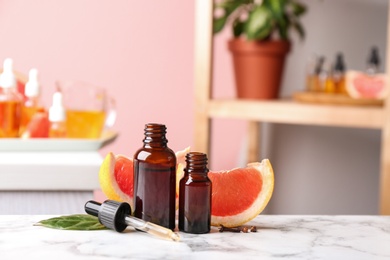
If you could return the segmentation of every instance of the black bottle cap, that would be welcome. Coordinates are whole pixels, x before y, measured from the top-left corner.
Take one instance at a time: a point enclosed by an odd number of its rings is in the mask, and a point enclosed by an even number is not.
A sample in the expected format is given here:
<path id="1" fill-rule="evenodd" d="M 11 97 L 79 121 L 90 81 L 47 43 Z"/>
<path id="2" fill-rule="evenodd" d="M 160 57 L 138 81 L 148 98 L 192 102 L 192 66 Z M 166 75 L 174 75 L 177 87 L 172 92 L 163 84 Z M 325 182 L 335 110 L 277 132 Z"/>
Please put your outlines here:
<path id="1" fill-rule="evenodd" d="M 92 215 L 97 216 L 101 224 L 102 224 L 108 228 L 115 230 L 118 232 L 122 232 L 128 226 L 125 222 L 125 217 L 131 214 L 131 208 L 129 204 L 115 201 L 111 200 L 107 200 L 101 204 L 101 203 L 94 201 L 88 201 L 85 205 L 85 210 L 88 214 Z"/>
<path id="2" fill-rule="evenodd" d="M 368 61 L 369 64 L 378 67 L 380 63 L 378 48 L 376 47 L 372 47 Z"/>
<path id="3" fill-rule="evenodd" d="M 345 66 L 343 57 L 342 53 L 338 53 L 336 57 L 336 61 L 334 67 L 334 71 L 338 71 L 343 72 L 345 71 Z"/>

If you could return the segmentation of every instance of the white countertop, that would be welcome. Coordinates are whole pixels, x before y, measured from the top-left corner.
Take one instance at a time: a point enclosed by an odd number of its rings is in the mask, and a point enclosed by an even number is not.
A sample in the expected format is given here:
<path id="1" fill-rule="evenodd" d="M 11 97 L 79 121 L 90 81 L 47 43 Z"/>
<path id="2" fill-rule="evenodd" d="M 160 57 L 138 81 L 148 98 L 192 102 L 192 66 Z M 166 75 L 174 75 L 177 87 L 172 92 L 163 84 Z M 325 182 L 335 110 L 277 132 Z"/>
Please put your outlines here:
<path id="1" fill-rule="evenodd" d="M 29 258 L 28 259 L 144 259 L 224 259 L 332 259 L 390 259 L 390 216 L 285 216 L 261 215 L 247 224 L 257 226 L 258 233 L 219 233 L 217 228 L 213 228 L 211 233 L 202 235 L 187 234 L 180 232 L 181 242 L 173 242 L 155 238 L 145 233 L 135 231 L 129 227 L 126 232 L 121 234 L 110 230 L 92 231 L 65 231 L 33 226 L 34 223 L 53 216 L 37 215 L 33 216 L 11 215 L 1 215 L 0 220 L 0 256 L 1 260 Z"/>

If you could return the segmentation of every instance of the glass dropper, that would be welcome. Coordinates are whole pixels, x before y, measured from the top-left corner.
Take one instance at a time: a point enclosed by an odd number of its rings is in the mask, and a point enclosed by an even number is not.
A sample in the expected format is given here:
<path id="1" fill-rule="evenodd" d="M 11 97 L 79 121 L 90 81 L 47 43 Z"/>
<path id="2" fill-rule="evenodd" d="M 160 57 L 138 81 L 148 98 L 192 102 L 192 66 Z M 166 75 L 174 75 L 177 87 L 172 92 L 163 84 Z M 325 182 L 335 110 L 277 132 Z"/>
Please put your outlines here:
<path id="1" fill-rule="evenodd" d="M 131 216 L 131 206 L 127 203 L 110 200 L 106 200 L 105 202 L 101 203 L 94 201 L 88 201 L 85 205 L 85 211 L 89 214 L 98 217 L 100 223 L 109 228 L 121 233 L 128 226 L 133 226 L 136 230 L 140 230 L 163 239 L 167 239 L 175 241 L 179 241 L 180 239 L 179 235 L 175 233 L 171 230 L 161 226 L 143 220 L 135 217 Z"/>

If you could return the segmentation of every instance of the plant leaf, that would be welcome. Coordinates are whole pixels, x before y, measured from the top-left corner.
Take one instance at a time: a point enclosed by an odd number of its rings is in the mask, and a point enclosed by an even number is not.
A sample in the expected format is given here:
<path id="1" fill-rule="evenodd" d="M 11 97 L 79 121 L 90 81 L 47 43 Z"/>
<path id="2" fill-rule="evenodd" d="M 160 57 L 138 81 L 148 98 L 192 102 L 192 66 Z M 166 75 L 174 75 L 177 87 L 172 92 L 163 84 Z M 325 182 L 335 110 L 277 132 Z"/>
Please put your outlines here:
<path id="1" fill-rule="evenodd" d="M 213 24 L 213 33 L 216 33 L 220 32 L 223 28 L 226 22 L 227 18 L 226 16 L 222 16 L 224 17 L 216 18 L 214 19 Z"/>
<path id="2" fill-rule="evenodd" d="M 277 26 L 281 39 L 283 39 L 287 40 L 288 38 L 288 28 L 290 24 L 289 23 L 288 19 L 284 18 L 286 17 L 282 17 L 278 19 L 278 23 Z"/>
<path id="3" fill-rule="evenodd" d="M 301 3 L 294 1 L 290 1 L 291 6 L 293 14 L 298 17 L 299 16 L 303 15 L 306 11 L 306 6 Z"/>
<path id="4" fill-rule="evenodd" d="M 253 0 L 225 0 L 225 1 L 214 4 L 215 10 L 222 9 L 223 11 L 223 15 L 219 17 L 214 17 L 213 26 L 213 32 L 214 34 L 220 32 L 224 27 L 230 15 L 231 16 L 236 16 L 237 14 L 236 10 L 240 8 L 253 2 Z"/>
<path id="5" fill-rule="evenodd" d="M 77 215 L 72 215 L 57 217 L 43 220 L 33 225 L 38 226 L 42 226 L 55 229 L 68 230 L 101 230 L 107 228 L 99 222 L 98 218 L 90 215 L 84 214 L 75 214 Z"/>
<path id="6" fill-rule="evenodd" d="M 299 21 L 295 20 L 291 22 L 292 27 L 297 31 L 301 39 L 304 39 L 305 37 L 305 32 L 302 25 Z"/>
<path id="7" fill-rule="evenodd" d="M 236 38 L 240 36 L 243 32 L 244 31 L 245 23 L 241 21 L 238 19 L 236 19 L 233 23 L 233 34 L 235 38 L 236 36 Z"/>
<path id="8" fill-rule="evenodd" d="M 245 27 L 245 30 L 248 40 L 260 40 L 264 39 L 268 37 L 272 29 L 271 19 L 271 15 L 268 8 L 264 6 L 258 6 L 255 8 L 250 12 L 248 20 Z"/>

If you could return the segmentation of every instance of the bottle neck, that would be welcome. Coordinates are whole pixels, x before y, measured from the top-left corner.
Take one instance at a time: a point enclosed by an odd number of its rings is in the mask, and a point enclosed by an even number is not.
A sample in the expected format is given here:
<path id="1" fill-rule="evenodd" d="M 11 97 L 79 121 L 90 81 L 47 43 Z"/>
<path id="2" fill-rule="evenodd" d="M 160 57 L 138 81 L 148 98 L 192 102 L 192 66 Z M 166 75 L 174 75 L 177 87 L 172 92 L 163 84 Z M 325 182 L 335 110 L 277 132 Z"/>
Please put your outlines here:
<path id="1" fill-rule="evenodd" d="M 5 87 L 7 88 L 0 87 L 0 100 L 3 101 L 16 101 L 20 102 L 23 100 L 23 96 L 17 91 L 16 87 Z"/>
<path id="2" fill-rule="evenodd" d="M 206 154 L 197 152 L 191 152 L 186 155 L 186 164 L 185 173 L 190 175 L 193 174 L 201 175 L 206 176 L 209 170 L 207 167 L 208 160 Z"/>
<path id="3" fill-rule="evenodd" d="M 38 96 L 35 96 L 31 97 L 27 97 L 27 98 L 24 103 L 25 106 L 28 107 L 39 107 L 40 105 L 40 100 Z"/>
<path id="4" fill-rule="evenodd" d="M 166 126 L 162 124 L 146 124 L 145 127 L 144 131 L 145 137 L 143 141 L 144 145 L 144 147 L 155 148 L 163 148 L 167 147 L 168 140 L 166 138 Z"/>

